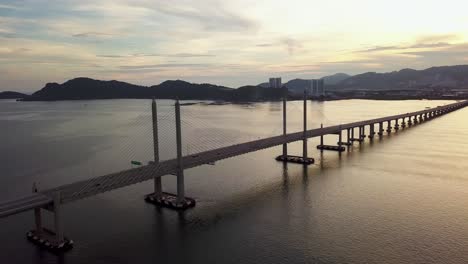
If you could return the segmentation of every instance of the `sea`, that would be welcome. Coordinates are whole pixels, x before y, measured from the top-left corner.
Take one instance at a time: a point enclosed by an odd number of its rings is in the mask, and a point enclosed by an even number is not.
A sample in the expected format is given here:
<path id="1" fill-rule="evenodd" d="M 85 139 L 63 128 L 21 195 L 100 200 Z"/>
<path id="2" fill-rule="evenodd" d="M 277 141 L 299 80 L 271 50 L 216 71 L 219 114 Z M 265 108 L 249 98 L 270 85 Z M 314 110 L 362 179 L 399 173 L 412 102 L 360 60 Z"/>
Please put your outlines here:
<path id="1" fill-rule="evenodd" d="M 152 180 L 63 205 L 63 223 L 65 235 L 74 241 L 74 248 L 64 254 L 55 254 L 39 249 L 26 239 L 26 232 L 34 228 L 34 217 L 32 211 L 0 219 L 0 263 L 314 263 L 468 263 L 468 107 L 360 144 L 356 143 L 342 153 L 317 150 L 318 138 L 308 139 L 308 154 L 315 159 L 315 164 L 307 167 L 296 164 L 284 164 L 275 160 L 283 148 L 278 146 L 185 170 L 185 194 L 198 202 L 194 208 L 181 212 L 155 206 L 144 201 L 144 196 L 154 191 Z M 104 100 L 40 102 L 18 102 L 14 100 L 0 100 L 0 202 L 31 194 L 33 183 L 41 190 L 136 167 L 132 161 L 146 164 L 154 159 L 153 127 L 151 113 L 151 99 Z M 182 150 L 185 155 L 282 134 L 282 102 L 266 102 L 236 104 L 208 101 L 181 101 Z M 340 100 L 322 102 L 310 101 L 306 103 L 307 129 L 405 113 L 448 104 L 455 101 L 409 100 L 403 101 Z M 157 100 L 159 160 L 173 159 L 176 153 L 174 100 Z M 287 105 L 287 131 L 294 132 L 303 130 L 303 101 L 289 101 Z M 163 190 L 176 193 L 176 176 L 163 176 Z M 302 141 L 288 144 L 289 155 L 302 155 Z M 53 214 L 43 211 L 44 225 L 53 228 Z M 326 135 L 325 144 L 337 144 L 338 135 Z"/>

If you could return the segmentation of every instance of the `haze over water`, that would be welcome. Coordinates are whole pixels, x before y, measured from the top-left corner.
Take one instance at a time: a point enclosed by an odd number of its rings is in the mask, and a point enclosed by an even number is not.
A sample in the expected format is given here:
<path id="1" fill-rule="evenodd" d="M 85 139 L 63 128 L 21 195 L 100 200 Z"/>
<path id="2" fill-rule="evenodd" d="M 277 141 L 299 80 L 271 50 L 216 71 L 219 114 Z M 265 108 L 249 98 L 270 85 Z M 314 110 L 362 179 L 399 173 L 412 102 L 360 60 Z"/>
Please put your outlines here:
<path id="1" fill-rule="evenodd" d="M 64 255 L 57 256 L 39 250 L 26 240 L 25 233 L 33 227 L 33 214 L 28 212 L 0 220 L 0 263 L 285 263 L 465 263 L 468 252 L 468 162 L 467 108 L 398 132 L 354 147 L 340 156 L 334 152 L 326 152 L 322 155 L 315 149 L 319 139 L 309 140 L 309 155 L 316 159 L 316 164 L 305 169 L 300 165 L 278 163 L 274 159 L 281 151 L 281 146 L 236 157 L 186 171 L 186 194 L 198 200 L 196 207 L 183 213 L 158 208 L 144 202 L 143 196 L 151 192 L 153 184 L 149 181 L 69 204 L 64 206 L 64 227 L 66 235 L 75 241 L 75 247 Z M 0 200 L 28 194 L 34 181 L 43 189 L 129 168 L 131 159 L 146 162 L 152 159 L 152 145 L 150 100 L 103 100 L 67 102 L 18 102 L 1 99 L 0 104 L 0 170 Z M 213 105 L 199 104 L 182 106 L 184 153 L 191 154 L 216 147 L 281 134 L 281 102 L 240 105 Z M 414 111 L 445 104 L 452 101 L 381 101 L 347 100 L 348 101 L 308 102 L 308 128 L 332 125 Z M 173 101 L 159 101 L 161 158 L 166 159 L 175 157 Z M 288 131 L 293 132 L 302 130 L 302 102 L 288 102 Z M 163 177 L 164 190 L 175 192 L 175 176 Z M 301 154 L 302 142 L 289 144 L 289 154 Z M 326 144 L 336 144 L 337 135 L 326 136 Z M 48 216 L 45 223 L 53 223 Z"/>

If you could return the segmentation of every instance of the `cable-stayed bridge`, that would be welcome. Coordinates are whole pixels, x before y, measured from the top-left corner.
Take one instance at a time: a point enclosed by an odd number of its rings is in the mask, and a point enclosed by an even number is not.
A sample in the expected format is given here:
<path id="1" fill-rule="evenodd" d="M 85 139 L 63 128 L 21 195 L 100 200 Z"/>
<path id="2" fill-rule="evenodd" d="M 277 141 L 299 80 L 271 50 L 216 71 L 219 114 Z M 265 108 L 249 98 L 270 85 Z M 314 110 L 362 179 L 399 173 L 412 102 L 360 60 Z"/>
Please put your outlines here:
<path id="1" fill-rule="evenodd" d="M 218 148 L 182 156 L 180 103 L 177 101 L 175 105 L 175 112 L 177 147 L 177 158 L 159 162 L 158 133 L 158 122 L 156 104 L 153 99 L 152 109 L 154 154 L 154 162 L 143 166 L 97 177 L 45 190 L 37 191 L 34 187 L 31 195 L 0 203 L 0 217 L 5 217 L 30 210 L 34 210 L 36 226 L 35 230 L 28 233 L 28 238 L 38 244 L 54 250 L 66 249 L 71 247 L 74 242 L 64 237 L 60 209 L 62 205 L 102 193 L 134 184 L 150 180 L 154 180 L 154 192 L 146 197 L 146 201 L 159 205 L 181 210 L 195 205 L 195 201 L 185 196 L 184 175 L 184 170 L 225 159 L 276 146 L 283 145 L 283 151 L 276 159 L 285 162 L 294 162 L 306 165 L 313 163 L 313 159 L 308 157 L 307 138 L 321 137 L 321 143 L 316 147 L 322 151 L 331 150 L 340 152 L 345 150 L 345 146 L 350 146 L 355 142 L 361 143 L 366 137 L 366 126 L 369 133 L 367 137 L 372 140 L 376 135 L 380 137 L 387 133 L 427 121 L 464 107 L 468 105 L 468 101 L 464 101 L 414 112 L 331 126 L 312 129 L 307 128 L 306 100 L 304 100 L 304 109 L 303 130 L 299 132 L 287 133 L 286 120 L 286 100 L 283 101 L 283 134 Z M 169 194 L 162 191 L 161 177 L 168 175 L 177 175 L 177 194 Z M 53 212 L 55 217 L 55 231 L 51 231 L 42 227 L 41 209 Z M 287 144 L 298 141 L 303 141 L 303 152 L 301 156 L 294 156 L 288 155 Z M 331 134 L 338 135 L 338 141 L 336 145 L 323 145 L 323 136 Z"/>

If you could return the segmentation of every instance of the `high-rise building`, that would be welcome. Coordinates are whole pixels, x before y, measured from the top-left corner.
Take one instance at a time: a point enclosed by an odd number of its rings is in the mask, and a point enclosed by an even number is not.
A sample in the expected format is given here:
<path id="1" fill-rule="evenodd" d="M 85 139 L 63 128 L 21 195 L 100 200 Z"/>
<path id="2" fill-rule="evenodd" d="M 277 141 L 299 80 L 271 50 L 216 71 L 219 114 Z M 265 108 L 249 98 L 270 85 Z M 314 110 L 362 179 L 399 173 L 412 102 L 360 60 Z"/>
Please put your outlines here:
<path id="1" fill-rule="evenodd" d="M 317 80 L 318 82 L 318 96 L 325 96 L 324 80 L 322 79 Z"/>
<path id="2" fill-rule="evenodd" d="M 310 80 L 312 84 L 312 96 L 318 96 L 318 81 L 315 79 L 311 79 L 313 80 Z"/>
<path id="3" fill-rule="evenodd" d="M 278 78 L 270 78 L 269 81 L 270 88 L 281 88 L 282 86 L 282 84 L 281 77 L 276 77 Z"/>

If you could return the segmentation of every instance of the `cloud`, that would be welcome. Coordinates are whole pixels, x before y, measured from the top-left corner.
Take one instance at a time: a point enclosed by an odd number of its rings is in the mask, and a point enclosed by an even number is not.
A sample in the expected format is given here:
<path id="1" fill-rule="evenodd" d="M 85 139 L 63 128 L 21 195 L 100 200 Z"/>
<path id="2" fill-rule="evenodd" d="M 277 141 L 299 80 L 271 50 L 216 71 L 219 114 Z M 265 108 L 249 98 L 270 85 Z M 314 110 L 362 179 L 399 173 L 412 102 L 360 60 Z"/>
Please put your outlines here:
<path id="1" fill-rule="evenodd" d="M 20 7 L 11 5 L 1 4 L 0 5 L 0 9 L 5 9 L 16 10 L 20 10 Z"/>
<path id="2" fill-rule="evenodd" d="M 258 26 L 256 22 L 251 19 L 242 16 L 234 12 L 229 10 L 224 6 L 222 1 L 210 1 L 197 3 L 196 5 L 191 5 L 183 4 L 183 1 L 172 1 L 161 0 L 153 2 L 156 3 L 145 6 L 160 13 L 168 16 L 190 20 L 198 22 L 205 30 L 212 31 L 246 31 L 256 29 Z"/>
<path id="3" fill-rule="evenodd" d="M 254 46 L 261 47 L 270 47 L 276 45 L 272 43 L 263 43 L 261 44 L 257 44 Z"/>
<path id="4" fill-rule="evenodd" d="M 302 47 L 302 44 L 297 40 L 293 38 L 287 37 L 288 38 L 283 38 L 281 41 L 282 44 L 286 46 L 288 51 L 289 55 L 291 55 L 296 51 Z"/>
<path id="5" fill-rule="evenodd" d="M 98 37 L 110 37 L 116 35 L 114 34 L 99 32 L 84 32 L 82 33 L 74 34 L 71 36 L 81 38 Z"/>
<path id="6" fill-rule="evenodd" d="M 418 38 L 416 42 L 421 43 L 431 43 L 446 42 L 459 40 L 463 37 L 457 34 L 439 34 L 437 35 L 429 35 L 423 36 Z"/>
<path id="7" fill-rule="evenodd" d="M 199 63 L 188 64 L 176 63 L 163 63 L 161 64 L 141 65 L 129 65 L 119 66 L 120 69 L 127 70 L 134 70 L 151 69 L 172 68 L 184 68 L 191 67 L 189 68 L 198 67 L 196 68 L 203 67 L 207 67 L 212 66 L 211 64 Z"/>
<path id="8" fill-rule="evenodd" d="M 361 50 L 355 51 L 358 53 L 368 53 L 386 51 L 398 51 L 412 49 L 434 48 L 439 48 L 451 46 L 452 44 L 445 42 L 440 42 L 436 43 L 417 43 L 412 45 L 388 46 L 377 46 L 372 48 Z"/>
<path id="9" fill-rule="evenodd" d="M 302 42 L 297 39 L 290 37 L 281 37 L 276 39 L 278 40 L 274 42 L 256 44 L 255 46 L 258 47 L 262 47 L 264 48 L 281 46 L 285 47 L 288 52 L 289 55 L 293 55 L 295 52 L 303 47 Z"/>
<path id="10" fill-rule="evenodd" d="M 210 57 L 214 57 L 217 55 L 211 54 L 206 54 L 186 53 L 166 54 L 152 54 L 138 53 L 134 53 L 136 54 L 120 55 L 111 55 L 113 54 L 105 55 L 96 55 L 97 57 L 110 58 L 129 58 L 133 57 L 136 58 L 141 57 L 139 58 L 148 57 L 165 57 L 172 58 L 170 57 L 177 58 L 199 58 Z"/>

